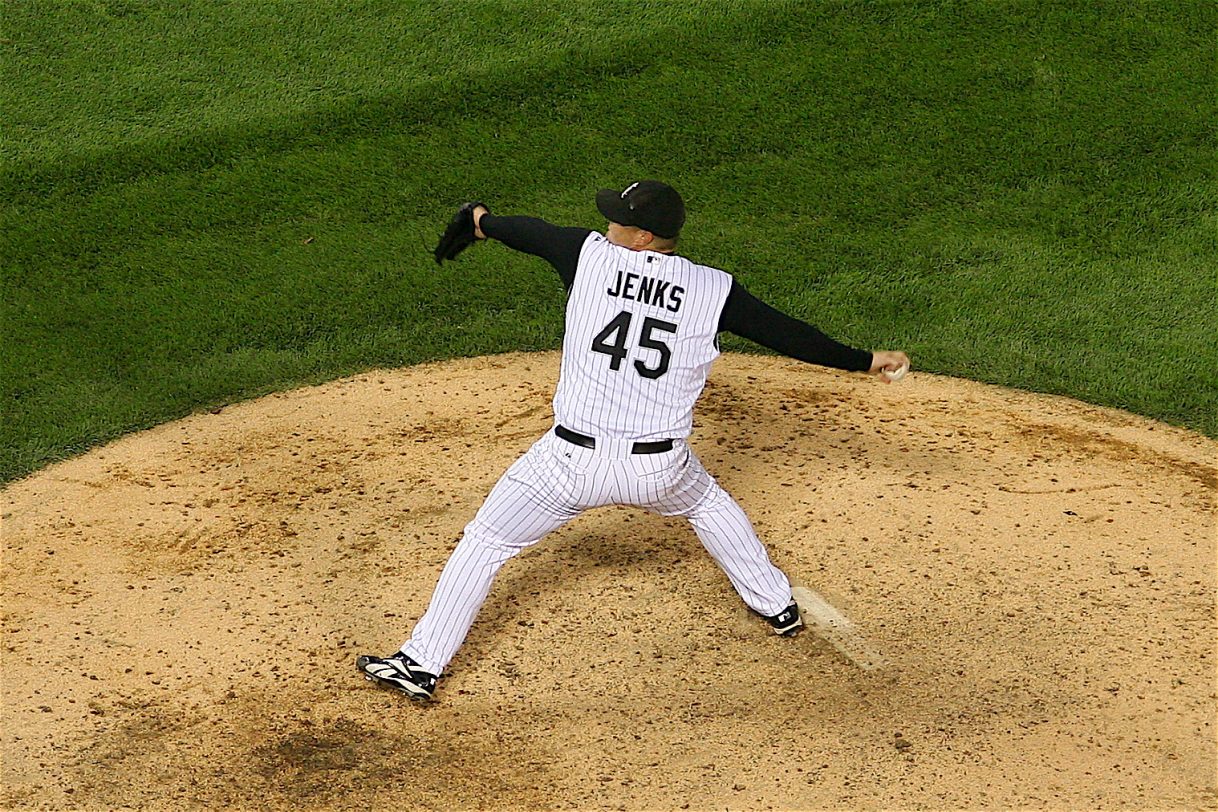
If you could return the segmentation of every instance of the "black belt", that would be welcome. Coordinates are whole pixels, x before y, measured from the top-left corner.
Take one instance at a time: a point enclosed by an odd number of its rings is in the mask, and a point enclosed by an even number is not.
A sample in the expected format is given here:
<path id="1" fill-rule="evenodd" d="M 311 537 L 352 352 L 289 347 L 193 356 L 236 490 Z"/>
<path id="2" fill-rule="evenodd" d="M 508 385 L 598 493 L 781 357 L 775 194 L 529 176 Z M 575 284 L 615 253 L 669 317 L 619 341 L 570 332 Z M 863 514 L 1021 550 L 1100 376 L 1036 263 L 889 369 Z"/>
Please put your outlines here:
<path id="1" fill-rule="evenodd" d="M 572 431 L 560 425 L 556 425 L 554 431 L 557 436 L 572 444 L 591 449 L 595 449 L 596 443 L 595 438 Z M 632 454 L 650 454 L 667 452 L 673 449 L 674 441 L 669 439 L 659 441 L 635 442 L 632 447 Z"/>

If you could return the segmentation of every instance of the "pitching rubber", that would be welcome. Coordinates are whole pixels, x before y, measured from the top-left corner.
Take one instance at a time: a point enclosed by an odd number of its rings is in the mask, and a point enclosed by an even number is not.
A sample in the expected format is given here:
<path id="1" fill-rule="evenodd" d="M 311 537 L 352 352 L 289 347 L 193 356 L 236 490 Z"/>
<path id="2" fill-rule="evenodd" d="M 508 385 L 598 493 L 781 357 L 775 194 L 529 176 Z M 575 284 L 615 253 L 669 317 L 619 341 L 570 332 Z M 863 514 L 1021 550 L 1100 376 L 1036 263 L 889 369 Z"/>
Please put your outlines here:
<path id="1" fill-rule="evenodd" d="M 861 669 L 867 671 L 876 671 L 889 665 L 889 661 L 862 636 L 847 617 L 834 607 L 818 593 L 805 586 L 793 586 L 792 594 L 798 605 L 805 624 L 814 634 L 827 642 L 837 651 Z"/>

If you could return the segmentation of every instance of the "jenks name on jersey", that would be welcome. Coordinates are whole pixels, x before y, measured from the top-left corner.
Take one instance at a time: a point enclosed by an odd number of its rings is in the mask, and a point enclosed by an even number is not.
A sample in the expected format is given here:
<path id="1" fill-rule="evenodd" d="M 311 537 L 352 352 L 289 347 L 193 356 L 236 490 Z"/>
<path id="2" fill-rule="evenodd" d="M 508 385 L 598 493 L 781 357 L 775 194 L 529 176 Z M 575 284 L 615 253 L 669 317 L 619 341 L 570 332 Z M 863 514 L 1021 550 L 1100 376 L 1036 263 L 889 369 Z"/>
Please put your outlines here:
<path id="1" fill-rule="evenodd" d="M 609 296 L 636 301 L 653 306 L 663 307 L 673 313 L 679 312 L 685 292 L 684 288 L 669 281 L 630 272 L 619 271 L 613 284 L 606 291 Z"/>

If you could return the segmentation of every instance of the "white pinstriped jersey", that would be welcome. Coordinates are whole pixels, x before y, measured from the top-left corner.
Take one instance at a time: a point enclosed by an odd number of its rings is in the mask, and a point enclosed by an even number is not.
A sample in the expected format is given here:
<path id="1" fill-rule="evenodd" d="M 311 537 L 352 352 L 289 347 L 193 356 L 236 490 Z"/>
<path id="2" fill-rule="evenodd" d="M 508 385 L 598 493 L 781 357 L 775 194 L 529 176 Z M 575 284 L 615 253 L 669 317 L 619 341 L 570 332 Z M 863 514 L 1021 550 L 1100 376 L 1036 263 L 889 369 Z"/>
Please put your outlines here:
<path id="1" fill-rule="evenodd" d="M 583 245 L 567 304 L 561 370 L 553 404 L 556 421 L 568 429 L 595 437 L 635 440 L 680 439 L 692 431 L 693 409 L 719 351 L 716 338 L 722 311 L 733 282 L 728 273 L 677 256 L 648 251 L 635 251 L 611 244 L 604 235 L 592 232 Z"/>

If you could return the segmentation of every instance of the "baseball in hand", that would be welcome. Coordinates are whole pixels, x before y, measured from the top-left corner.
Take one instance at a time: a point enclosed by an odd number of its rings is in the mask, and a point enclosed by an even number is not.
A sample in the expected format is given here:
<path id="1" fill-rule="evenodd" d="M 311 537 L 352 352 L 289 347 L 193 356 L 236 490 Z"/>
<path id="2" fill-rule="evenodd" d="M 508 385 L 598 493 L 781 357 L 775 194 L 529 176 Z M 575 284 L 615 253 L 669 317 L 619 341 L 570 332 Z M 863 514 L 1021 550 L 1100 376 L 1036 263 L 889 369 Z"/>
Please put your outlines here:
<path id="1" fill-rule="evenodd" d="M 890 381 L 900 381 L 905 377 L 909 370 L 909 364 L 905 363 L 894 370 L 883 370 L 882 373 L 885 378 Z"/>

